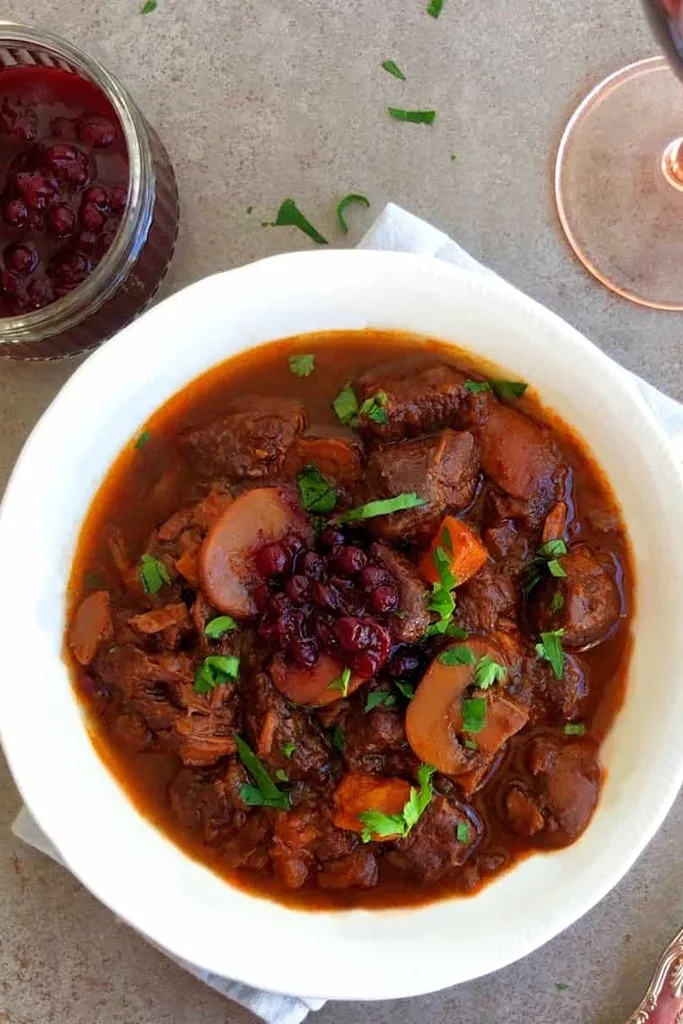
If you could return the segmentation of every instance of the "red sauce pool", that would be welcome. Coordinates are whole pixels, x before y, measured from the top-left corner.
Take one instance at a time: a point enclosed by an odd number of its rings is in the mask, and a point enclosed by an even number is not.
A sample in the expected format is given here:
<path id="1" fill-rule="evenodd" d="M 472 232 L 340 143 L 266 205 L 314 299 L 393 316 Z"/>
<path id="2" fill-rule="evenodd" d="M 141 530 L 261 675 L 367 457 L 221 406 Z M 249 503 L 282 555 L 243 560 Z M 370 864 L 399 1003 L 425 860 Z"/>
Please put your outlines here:
<path id="1" fill-rule="evenodd" d="M 126 205 L 129 171 L 126 144 L 118 118 L 104 94 L 87 80 L 60 69 L 34 66 L 2 68 L 0 74 L 0 317 L 22 315 L 48 305 L 83 282 L 113 244 Z"/>

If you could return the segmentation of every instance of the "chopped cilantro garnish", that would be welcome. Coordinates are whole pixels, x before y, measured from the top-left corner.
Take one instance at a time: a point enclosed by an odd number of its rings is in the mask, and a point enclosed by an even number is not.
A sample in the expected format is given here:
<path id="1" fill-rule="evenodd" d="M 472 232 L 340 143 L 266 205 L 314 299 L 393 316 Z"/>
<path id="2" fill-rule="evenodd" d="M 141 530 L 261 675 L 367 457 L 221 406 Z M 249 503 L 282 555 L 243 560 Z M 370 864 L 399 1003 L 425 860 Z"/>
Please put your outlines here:
<path id="1" fill-rule="evenodd" d="M 382 690 L 377 690 L 369 693 L 364 710 L 368 712 L 382 705 L 390 708 L 395 706 L 397 700 L 395 695 L 388 691 Z"/>
<path id="2" fill-rule="evenodd" d="M 467 749 L 474 750 L 478 749 L 476 741 L 475 741 L 469 737 L 464 737 L 464 744 Z"/>
<path id="3" fill-rule="evenodd" d="M 395 680 L 394 684 L 401 694 L 408 700 L 412 700 L 415 694 L 415 687 L 411 684 L 407 682 L 399 680 Z"/>
<path id="4" fill-rule="evenodd" d="M 466 665 L 473 665 L 475 662 L 475 657 L 470 647 L 466 646 L 454 646 L 445 650 L 439 657 L 439 661 L 447 666 Z"/>
<path id="5" fill-rule="evenodd" d="M 483 655 L 477 662 L 475 668 L 475 685 L 482 690 L 487 690 L 497 682 L 502 681 L 506 675 L 506 669 L 490 655 Z"/>
<path id="6" fill-rule="evenodd" d="M 151 594 L 155 594 L 165 585 L 170 584 L 171 580 L 167 569 L 164 563 L 155 557 L 148 554 L 143 554 L 140 563 L 139 569 L 142 586 L 145 593 Z"/>
<path id="7" fill-rule="evenodd" d="M 410 795 L 400 814 L 388 815 L 373 809 L 369 809 L 359 815 L 359 819 L 363 824 L 362 839 L 365 844 L 372 841 L 374 835 L 385 837 L 394 836 L 398 838 L 406 837 L 424 812 L 431 801 L 433 793 L 431 778 L 436 769 L 432 766 L 423 764 L 418 770 L 417 774 L 419 789 L 411 786 Z"/>
<path id="8" fill-rule="evenodd" d="M 237 679 L 239 674 L 239 657 L 232 655 L 226 656 L 214 655 L 206 657 L 196 672 L 194 688 L 197 693 L 207 694 L 220 685 L 224 685 Z"/>
<path id="9" fill-rule="evenodd" d="M 315 354 L 296 354 L 290 356 L 288 360 L 289 369 L 295 375 L 299 377 L 307 377 L 313 372 L 315 365 Z"/>
<path id="10" fill-rule="evenodd" d="M 456 839 L 462 844 L 466 844 L 469 840 L 469 824 L 463 821 L 457 823 L 456 832 Z"/>
<path id="11" fill-rule="evenodd" d="M 540 637 L 540 642 L 535 645 L 536 652 L 541 659 L 546 660 L 550 663 L 553 672 L 557 679 L 562 679 L 564 672 L 565 655 L 562 647 L 561 638 L 564 633 L 564 629 L 557 629 L 557 630 L 546 632 L 541 632 Z"/>
<path id="12" fill-rule="evenodd" d="M 346 208 L 353 203 L 359 203 L 369 208 L 370 202 L 365 195 L 354 193 L 350 193 L 343 198 L 339 203 L 336 209 L 338 222 L 342 232 L 346 234 L 349 230 L 344 216 Z"/>
<path id="13" fill-rule="evenodd" d="M 462 705 L 463 732 L 475 734 L 482 730 L 486 722 L 487 699 L 483 698 L 470 698 L 463 700 Z"/>
<path id="14" fill-rule="evenodd" d="M 290 806 L 290 799 L 288 794 L 281 792 L 272 780 L 265 767 L 248 745 L 240 736 L 236 735 L 235 741 L 239 758 L 253 780 L 254 785 L 243 785 L 240 790 L 240 796 L 245 803 L 251 806 L 261 806 L 272 807 L 287 810 Z"/>
<path id="15" fill-rule="evenodd" d="M 290 742 L 282 745 L 281 749 L 283 756 L 288 759 L 291 759 L 296 750 L 296 743 Z"/>
<path id="16" fill-rule="evenodd" d="M 309 465 L 298 475 L 298 484 L 303 510 L 313 513 L 329 513 L 336 507 L 338 495 L 336 489 L 328 482 L 315 465 Z"/>
<path id="17" fill-rule="evenodd" d="M 339 690 L 344 698 L 348 696 L 350 680 L 351 680 L 351 669 L 345 666 L 342 673 L 327 686 L 327 690 Z"/>
<path id="18" fill-rule="evenodd" d="M 564 733 L 569 736 L 582 736 L 586 735 L 587 729 L 585 724 L 581 723 L 565 723 L 564 728 Z"/>
<path id="19" fill-rule="evenodd" d="M 406 76 L 393 60 L 386 60 L 382 62 L 382 68 L 390 74 L 403 81 L 406 81 Z"/>
<path id="20" fill-rule="evenodd" d="M 138 450 L 144 447 L 147 442 L 150 440 L 151 434 L 149 430 L 143 430 L 134 443 L 133 447 Z"/>
<path id="21" fill-rule="evenodd" d="M 504 399 L 517 398 L 522 396 L 525 392 L 528 386 L 526 383 L 522 382 L 493 379 L 489 381 L 483 381 L 467 380 L 463 382 L 463 387 L 470 392 L 475 394 L 489 392 L 495 393 L 498 398 Z"/>
<path id="22" fill-rule="evenodd" d="M 438 621 L 430 625 L 425 632 L 425 638 L 436 635 L 458 635 L 451 630 L 460 628 L 453 625 L 451 620 L 455 607 L 455 599 L 451 591 L 457 584 L 457 580 L 451 569 L 451 562 L 445 549 L 439 545 L 435 550 L 432 557 L 439 578 L 438 582 L 433 584 L 432 594 L 428 609 L 435 612 L 439 615 Z"/>
<path id="23" fill-rule="evenodd" d="M 436 116 L 436 111 L 432 110 L 408 110 L 389 107 L 388 112 L 393 119 L 405 122 L 426 124 L 431 125 L 434 123 Z"/>
<path id="24" fill-rule="evenodd" d="M 226 615 L 219 616 L 209 621 L 205 627 L 204 632 L 207 637 L 211 639 L 219 639 L 226 633 L 237 629 L 237 623 L 231 616 Z"/>
<path id="25" fill-rule="evenodd" d="M 425 505 L 424 501 L 415 492 L 400 494 L 391 498 L 373 501 L 350 510 L 338 517 L 338 522 L 347 522 L 371 518 Z"/>
<path id="26" fill-rule="evenodd" d="M 556 590 L 552 598 L 550 608 L 550 612 L 554 614 L 562 610 L 564 606 L 565 600 L 564 595 L 558 590 Z"/>
<path id="27" fill-rule="evenodd" d="M 276 778 L 280 781 L 285 782 L 290 782 L 289 777 L 286 771 L 282 769 L 277 769 L 275 773 Z"/>
<path id="28" fill-rule="evenodd" d="M 357 420 L 359 409 L 359 404 L 355 393 L 351 385 L 347 384 L 338 394 L 333 402 L 333 408 L 339 420 L 345 425 L 354 426 L 357 424 Z"/>
<path id="29" fill-rule="evenodd" d="M 327 241 L 307 219 L 297 206 L 295 200 L 289 198 L 284 200 L 280 207 L 275 222 L 264 222 L 264 226 L 293 226 L 299 229 L 315 242 L 318 244 L 328 244 Z"/>
<path id="30" fill-rule="evenodd" d="M 377 393 L 364 401 L 361 405 L 359 411 L 359 415 L 363 415 L 377 423 L 382 424 L 387 424 L 389 420 L 385 407 L 387 402 L 387 397 L 386 393 L 382 391 L 378 391 Z"/>
<path id="31" fill-rule="evenodd" d="M 529 562 L 525 568 L 523 582 L 523 592 L 527 598 L 540 581 L 546 567 L 551 575 L 557 578 L 563 578 L 567 575 L 557 558 L 567 554 L 567 546 L 563 539 L 553 539 L 541 545 L 536 554 Z"/>
<path id="32" fill-rule="evenodd" d="M 339 725 L 335 725 L 332 731 L 332 747 L 339 752 L 343 752 L 345 745 L 345 736 L 344 729 Z"/>

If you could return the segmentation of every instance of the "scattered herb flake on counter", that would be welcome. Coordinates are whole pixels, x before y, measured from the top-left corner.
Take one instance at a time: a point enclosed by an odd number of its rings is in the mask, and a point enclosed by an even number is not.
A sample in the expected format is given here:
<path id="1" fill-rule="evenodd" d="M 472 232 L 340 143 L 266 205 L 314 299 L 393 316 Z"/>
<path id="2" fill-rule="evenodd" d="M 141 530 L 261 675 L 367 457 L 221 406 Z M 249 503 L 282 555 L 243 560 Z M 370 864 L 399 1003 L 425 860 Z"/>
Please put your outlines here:
<path id="1" fill-rule="evenodd" d="M 328 482 L 315 465 L 309 465 L 298 475 L 298 485 L 302 506 L 305 511 L 313 513 L 330 513 L 336 506 L 338 497 L 336 489 Z"/>
<path id="2" fill-rule="evenodd" d="M 486 716 L 487 702 L 485 698 L 472 698 L 463 700 L 462 707 L 463 731 L 472 734 L 476 734 L 482 730 L 486 722 Z"/>
<path id="3" fill-rule="evenodd" d="M 552 631 L 540 633 L 540 642 L 535 645 L 536 653 L 541 659 L 546 660 L 550 663 L 553 672 L 557 679 L 563 679 L 565 656 L 562 646 L 561 639 L 564 633 L 564 628 Z"/>
<path id="4" fill-rule="evenodd" d="M 389 420 L 385 407 L 387 402 L 387 397 L 386 393 L 382 391 L 378 391 L 377 393 L 364 401 L 360 406 L 359 411 L 359 415 L 363 415 L 380 424 L 387 424 Z"/>
<path id="5" fill-rule="evenodd" d="M 388 691 L 380 690 L 369 693 L 365 707 L 366 713 L 382 705 L 390 708 L 396 705 L 396 696 Z"/>
<path id="6" fill-rule="evenodd" d="M 249 206 L 246 208 L 246 212 L 249 216 L 251 214 L 253 210 L 253 206 Z"/>
<path id="7" fill-rule="evenodd" d="M 343 728 L 339 725 L 335 725 L 332 731 L 332 735 L 331 739 L 333 748 L 340 753 L 343 752 L 345 745 L 345 733 Z"/>
<path id="8" fill-rule="evenodd" d="M 220 639 L 226 633 L 237 629 L 237 623 L 231 616 L 226 615 L 219 616 L 209 621 L 205 627 L 204 632 L 207 637 L 211 639 Z"/>
<path id="9" fill-rule="evenodd" d="M 456 835 L 457 841 L 462 844 L 466 844 L 469 840 L 469 827 L 466 822 L 460 821 L 462 822 L 458 822 L 456 829 Z"/>
<path id="10" fill-rule="evenodd" d="M 371 203 L 365 195 L 356 193 L 350 193 L 345 196 L 338 204 L 336 209 L 337 217 L 340 228 L 343 233 L 348 233 L 349 229 L 344 216 L 345 211 L 348 206 L 353 203 L 359 203 L 369 208 Z"/>
<path id="11" fill-rule="evenodd" d="M 555 985 L 557 991 L 564 991 L 568 989 L 570 987 L 568 983 L 564 982 L 556 982 Z"/>
<path id="12" fill-rule="evenodd" d="M 288 362 L 290 371 L 297 377 L 307 377 L 313 372 L 315 365 L 315 354 L 296 354 L 289 357 Z"/>
<path id="13" fill-rule="evenodd" d="M 582 723 L 566 723 L 564 726 L 564 733 L 569 736 L 585 736 L 587 731 L 586 725 Z"/>
<path id="14" fill-rule="evenodd" d="M 236 680 L 239 675 L 239 657 L 232 655 L 225 656 L 213 655 L 205 658 L 196 672 L 194 688 L 197 693 L 204 694 L 210 693 L 216 687 Z"/>
<path id="15" fill-rule="evenodd" d="M 283 745 L 281 749 L 283 756 L 288 759 L 291 759 L 296 750 L 296 744 L 291 742 Z"/>
<path id="16" fill-rule="evenodd" d="M 148 554 L 143 554 L 141 559 L 139 568 L 141 581 L 144 592 L 150 594 L 156 594 L 165 585 L 170 584 L 171 580 L 165 564 L 155 557 Z"/>
<path id="17" fill-rule="evenodd" d="M 382 68 L 390 74 L 403 81 L 406 81 L 406 76 L 393 60 L 386 60 L 382 62 Z"/>
<path id="18" fill-rule="evenodd" d="M 148 430 L 144 430 L 137 438 L 134 444 L 134 448 L 139 450 L 144 447 L 149 440 L 151 436 L 150 432 Z"/>
<path id="19" fill-rule="evenodd" d="M 471 665 L 475 663 L 474 655 L 471 649 L 467 646 L 451 647 L 444 651 L 439 657 L 439 661 L 445 665 L 449 666 L 464 665 Z"/>
<path id="20" fill-rule="evenodd" d="M 358 816 L 364 827 L 362 834 L 362 842 L 368 843 L 372 841 L 373 835 L 384 837 L 395 836 L 399 838 L 405 838 L 422 815 L 432 800 L 433 793 L 431 778 L 435 771 L 434 766 L 422 764 L 417 772 L 419 790 L 413 787 L 401 813 L 388 815 L 377 810 L 369 809 Z"/>
<path id="21" fill-rule="evenodd" d="M 356 426 L 359 409 L 359 404 L 355 393 L 351 385 L 347 384 L 337 395 L 332 404 L 339 421 L 345 425 Z"/>
<path id="22" fill-rule="evenodd" d="M 442 12 L 445 0 L 430 0 L 430 1 L 427 7 L 427 12 L 432 18 L 438 19 Z"/>
<path id="23" fill-rule="evenodd" d="M 288 198 L 281 205 L 276 218 L 275 222 L 263 222 L 263 226 L 291 226 L 296 227 L 304 233 L 317 244 L 324 245 L 328 244 L 327 239 L 325 239 L 309 221 L 297 206 L 295 200 Z"/>
<path id="24" fill-rule="evenodd" d="M 487 690 L 497 682 L 503 681 L 506 675 L 506 670 L 504 666 L 499 663 L 490 655 L 483 655 L 477 662 L 475 668 L 475 685 L 480 689 Z"/>
<path id="25" fill-rule="evenodd" d="M 344 698 L 348 696 L 349 686 L 351 678 L 351 669 L 345 666 L 342 673 L 327 686 L 327 690 L 339 690 Z"/>
<path id="26" fill-rule="evenodd" d="M 141 7 L 140 12 L 141 14 L 146 15 L 155 11 L 158 5 L 156 0 L 145 0 Z"/>
<path id="27" fill-rule="evenodd" d="M 255 785 L 243 785 L 240 790 L 240 796 L 244 802 L 250 806 L 261 806 L 272 807 L 286 810 L 290 809 L 290 799 L 288 795 L 280 791 L 270 777 L 265 767 L 249 746 L 240 736 L 236 735 L 235 739 L 238 755 L 244 767 L 251 777 Z"/>
<path id="28" fill-rule="evenodd" d="M 376 517 L 424 505 L 425 501 L 413 492 L 398 495 L 391 498 L 373 501 L 350 510 L 337 518 L 339 522 L 348 522 Z"/>
<path id="29" fill-rule="evenodd" d="M 436 111 L 432 110 L 407 110 L 399 108 L 390 108 L 387 109 L 389 114 L 395 120 L 406 122 L 432 125 L 436 117 Z"/>

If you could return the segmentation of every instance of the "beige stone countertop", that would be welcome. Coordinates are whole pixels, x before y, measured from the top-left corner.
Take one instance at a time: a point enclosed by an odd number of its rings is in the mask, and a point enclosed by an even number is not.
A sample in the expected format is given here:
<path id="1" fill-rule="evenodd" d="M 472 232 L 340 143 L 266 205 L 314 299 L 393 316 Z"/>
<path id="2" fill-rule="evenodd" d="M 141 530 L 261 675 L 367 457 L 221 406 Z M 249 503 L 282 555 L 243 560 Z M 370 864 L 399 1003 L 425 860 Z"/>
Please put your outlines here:
<path id="1" fill-rule="evenodd" d="M 294 229 L 262 227 L 286 196 L 294 196 L 317 227 L 337 245 L 354 244 L 386 201 L 394 200 L 453 234 L 475 255 L 583 331 L 610 355 L 675 397 L 683 398 L 681 315 L 643 310 L 616 298 L 596 284 L 573 259 L 558 227 L 551 191 L 551 170 L 561 130 L 579 100 L 606 72 L 656 51 L 637 0 L 568 0 L 550 5 L 531 0 L 447 0 L 440 20 L 427 17 L 424 0 L 159 0 L 158 11 L 142 17 L 138 0 L 8 0 L 1 16 L 56 30 L 102 59 L 127 85 L 165 141 L 178 174 L 183 226 L 164 294 L 215 271 L 311 243 Z M 239 1024 L 253 1018 L 180 970 L 100 906 L 70 875 L 11 837 L 8 827 L 21 802 L 0 754 L 0 1024 Z M 313 1019 L 316 1024 L 405 1024 L 427 1020 L 434 1024 L 620 1024 L 638 1003 L 659 953 L 683 921 L 683 802 L 680 798 L 662 829 L 624 881 L 585 918 L 534 954 L 494 975 L 435 995 L 391 1004 L 330 1003 Z M 1 364 L 0 369 L 0 475 L 4 483 L 26 435 L 76 363 Z M 353 190 L 368 195 L 372 209 L 352 208 L 348 239 L 334 229 L 337 199 Z M 436 108 L 435 127 L 395 123 L 385 114 L 388 105 Z M 391 57 L 410 76 L 404 84 L 381 71 L 380 62 Z M 25 678 L 1 683 L 25 687 L 30 715 L 30 660 Z"/>

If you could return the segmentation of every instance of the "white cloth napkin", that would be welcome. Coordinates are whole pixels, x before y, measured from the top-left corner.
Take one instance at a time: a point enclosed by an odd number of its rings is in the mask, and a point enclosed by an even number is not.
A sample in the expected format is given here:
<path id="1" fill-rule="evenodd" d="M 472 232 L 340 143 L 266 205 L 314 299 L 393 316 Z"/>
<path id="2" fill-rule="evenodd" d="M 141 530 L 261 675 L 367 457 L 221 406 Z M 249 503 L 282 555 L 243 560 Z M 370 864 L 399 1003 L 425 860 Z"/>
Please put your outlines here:
<path id="1" fill-rule="evenodd" d="M 444 233 L 392 203 L 389 203 L 359 244 L 359 248 L 413 252 L 430 255 L 478 272 L 493 274 L 491 270 L 479 263 Z M 300 1024 L 311 1010 L 319 1010 L 324 1004 L 324 1000 L 290 996 L 258 990 L 200 969 L 174 956 L 167 954 L 196 977 L 216 990 L 246 1008 L 269 1024 Z M 658 418 L 683 459 L 683 406 L 663 394 L 642 380 L 623 370 L 637 385 L 644 399 Z M 59 854 L 24 807 L 11 827 L 14 835 L 60 862 Z"/>

